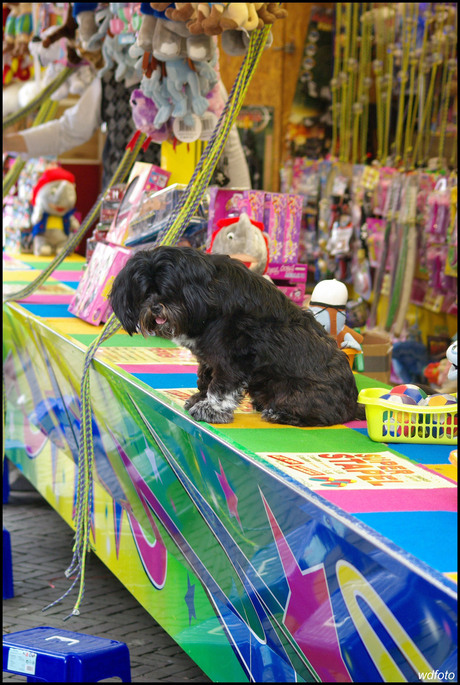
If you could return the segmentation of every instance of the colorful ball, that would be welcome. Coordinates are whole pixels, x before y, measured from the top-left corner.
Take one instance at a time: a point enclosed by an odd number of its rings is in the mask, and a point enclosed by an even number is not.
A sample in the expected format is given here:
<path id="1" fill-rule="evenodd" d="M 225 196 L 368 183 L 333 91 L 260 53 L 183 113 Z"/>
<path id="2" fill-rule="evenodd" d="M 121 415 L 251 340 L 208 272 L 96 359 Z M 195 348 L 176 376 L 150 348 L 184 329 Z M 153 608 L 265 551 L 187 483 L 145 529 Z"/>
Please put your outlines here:
<path id="1" fill-rule="evenodd" d="M 417 405 L 417 401 L 411 396 L 407 394 L 399 393 L 395 393 L 392 391 L 379 397 L 382 400 L 386 400 L 395 404 Z"/>
<path id="2" fill-rule="evenodd" d="M 447 394 L 434 394 L 426 397 L 424 401 L 420 401 L 419 404 L 424 406 L 439 407 L 458 403 L 455 397 L 451 395 Z"/>
<path id="3" fill-rule="evenodd" d="M 390 394 L 403 394 L 412 397 L 415 401 L 415 403 L 419 403 L 422 398 L 426 398 L 426 393 L 422 389 L 415 385 L 411 384 L 402 384 L 394 387 L 390 392 Z"/>
<path id="4" fill-rule="evenodd" d="M 382 432 L 383 436 L 388 435 L 391 437 L 399 437 L 403 435 L 408 438 L 415 434 L 415 425 L 416 417 L 400 411 L 383 411 L 383 427 Z M 386 400 L 394 404 L 409 405 L 415 406 L 417 403 L 414 398 L 409 395 L 402 393 L 398 394 L 391 392 L 381 396 L 380 400 Z"/>
<path id="5" fill-rule="evenodd" d="M 426 426 L 425 431 L 425 437 L 431 437 L 435 438 L 442 437 L 446 431 L 446 437 L 451 438 L 457 436 L 457 416 L 453 417 L 449 414 L 441 413 L 437 415 L 434 411 L 430 416 L 430 420 L 431 426 Z M 448 406 L 457 404 L 457 400 L 455 396 L 448 394 L 435 394 L 427 397 L 419 402 L 419 406 L 424 406 L 436 408 Z"/>

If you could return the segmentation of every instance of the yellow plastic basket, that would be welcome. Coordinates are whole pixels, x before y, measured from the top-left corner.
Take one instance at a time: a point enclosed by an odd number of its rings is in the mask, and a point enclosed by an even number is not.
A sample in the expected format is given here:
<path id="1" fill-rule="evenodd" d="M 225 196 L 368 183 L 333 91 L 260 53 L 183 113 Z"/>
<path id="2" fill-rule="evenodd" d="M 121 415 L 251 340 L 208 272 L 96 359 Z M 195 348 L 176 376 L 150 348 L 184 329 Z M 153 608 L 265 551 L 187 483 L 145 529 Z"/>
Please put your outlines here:
<path id="1" fill-rule="evenodd" d="M 368 388 L 360 391 L 357 401 L 365 406 L 369 437 L 374 441 L 390 443 L 396 442 L 407 443 L 444 444 L 456 444 L 457 438 L 457 404 L 452 404 L 441 407 L 433 407 L 413 405 L 402 405 L 388 400 L 380 399 L 382 395 L 388 394 L 390 390 L 381 388 Z"/>

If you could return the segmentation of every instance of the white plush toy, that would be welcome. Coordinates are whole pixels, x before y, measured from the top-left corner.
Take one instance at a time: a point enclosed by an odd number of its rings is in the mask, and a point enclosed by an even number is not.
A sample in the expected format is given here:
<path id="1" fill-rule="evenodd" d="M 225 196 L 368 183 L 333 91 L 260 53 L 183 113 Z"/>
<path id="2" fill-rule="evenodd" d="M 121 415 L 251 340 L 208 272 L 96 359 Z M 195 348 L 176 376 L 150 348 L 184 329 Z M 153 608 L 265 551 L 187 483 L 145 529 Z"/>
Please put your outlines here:
<path id="1" fill-rule="evenodd" d="M 58 167 L 46 170 L 41 176 L 33 189 L 32 202 L 33 210 L 31 219 L 32 227 L 33 253 L 37 256 L 41 255 L 48 256 L 63 251 L 71 235 L 78 227 L 79 223 L 73 215 L 76 202 L 75 176 L 67 170 Z"/>
<path id="2" fill-rule="evenodd" d="M 458 363 L 457 348 L 457 340 L 448 348 L 446 355 L 447 359 L 451 364 L 448 374 L 447 379 L 453 381 L 457 380 L 457 367 Z"/>

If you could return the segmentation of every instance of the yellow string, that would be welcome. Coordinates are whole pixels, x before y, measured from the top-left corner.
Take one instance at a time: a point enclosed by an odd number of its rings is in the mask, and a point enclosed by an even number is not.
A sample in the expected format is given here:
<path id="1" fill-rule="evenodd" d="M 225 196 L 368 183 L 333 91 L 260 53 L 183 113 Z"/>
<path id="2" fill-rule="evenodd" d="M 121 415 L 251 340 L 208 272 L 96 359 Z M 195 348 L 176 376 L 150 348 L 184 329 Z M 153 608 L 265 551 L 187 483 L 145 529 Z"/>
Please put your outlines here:
<path id="1" fill-rule="evenodd" d="M 382 151 L 383 163 L 388 163 L 389 142 L 392 104 L 393 74 L 394 62 L 394 49 L 396 30 L 396 9 L 395 7 L 392 25 L 390 43 L 387 47 L 387 65 L 385 71 L 385 75 L 387 83 L 385 107 L 385 114 L 383 140 L 383 149 Z M 405 3 L 402 4 L 403 17 L 405 10 Z"/>
<path id="2" fill-rule="evenodd" d="M 347 73 L 346 72 L 349 56 L 349 50 L 350 46 L 349 39 L 351 27 L 351 23 L 352 3 L 345 3 L 345 40 L 342 70 L 340 76 L 342 89 L 341 94 L 340 132 L 340 153 L 339 158 L 341 162 L 345 162 L 346 160 L 347 135 L 346 131 L 347 113 L 348 91 L 349 86 Z"/>
<path id="3" fill-rule="evenodd" d="M 337 3 L 336 16 L 335 54 L 333 74 L 333 78 L 331 82 L 332 102 L 332 118 L 333 122 L 332 129 L 331 155 L 335 156 L 337 151 L 336 149 L 337 145 L 338 111 L 338 99 L 337 94 L 339 87 L 338 77 L 340 72 L 341 48 L 342 9 L 342 3 Z"/>
<path id="4" fill-rule="evenodd" d="M 402 134 L 404 114 L 404 106 L 406 91 L 407 76 L 409 65 L 409 61 L 412 48 L 412 22 L 414 17 L 405 17 L 405 3 L 403 3 L 403 24 L 402 29 L 403 41 L 403 55 L 401 71 L 400 86 L 395 143 L 395 165 L 398 166 L 402 158 L 401 153 Z M 406 27 L 403 25 L 405 19 Z"/>
<path id="5" fill-rule="evenodd" d="M 414 98 L 415 76 L 418 60 L 416 49 L 417 28 L 419 4 L 417 2 L 415 12 L 413 30 L 411 55 L 409 59 L 410 65 L 409 90 L 409 95 L 407 111 L 404 142 L 403 166 L 406 171 L 408 167 L 409 155 L 412 148 L 411 132 L 412 128 L 412 118 L 414 115 L 413 108 Z"/>

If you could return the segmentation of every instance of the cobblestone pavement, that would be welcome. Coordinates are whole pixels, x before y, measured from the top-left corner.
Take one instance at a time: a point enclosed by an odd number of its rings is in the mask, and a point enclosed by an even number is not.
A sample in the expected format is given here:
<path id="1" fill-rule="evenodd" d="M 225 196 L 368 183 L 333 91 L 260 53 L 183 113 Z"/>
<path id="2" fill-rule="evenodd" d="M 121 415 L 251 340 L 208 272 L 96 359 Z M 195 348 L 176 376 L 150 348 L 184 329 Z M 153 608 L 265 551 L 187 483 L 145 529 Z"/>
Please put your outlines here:
<path id="1" fill-rule="evenodd" d="M 74 595 L 44 613 L 42 608 L 57 598 L 70 586 L 63 573 L 70 563 L 74 532 L 34 488 L 15 469 L 19 478 L 12 485 L 8 503 L 3 505 L 3 525 L 10 531 L 13 559 L 14 597 L 3 601 L 3 633 L 9 633 L 40 626 L 50 626 L 122 641 L 128 645 L 131 661 L 132 682 L 211 682 L 207 676 L 162 628 L 94 554 L 90 555 L 87 567 L 86 591 L 81 615 L 63 623 L 63 617 L 69 614 L 75 599 Z M 3 682 L 26 682 L 26 677 L 3 672 Z M 120 682 L 119 678 L 110 678 L 101 682 Z M 13 467 L 9 474 L 14 477 Z"/>

